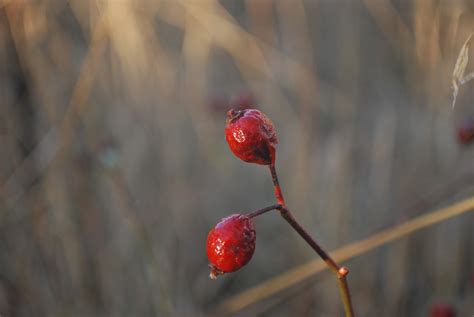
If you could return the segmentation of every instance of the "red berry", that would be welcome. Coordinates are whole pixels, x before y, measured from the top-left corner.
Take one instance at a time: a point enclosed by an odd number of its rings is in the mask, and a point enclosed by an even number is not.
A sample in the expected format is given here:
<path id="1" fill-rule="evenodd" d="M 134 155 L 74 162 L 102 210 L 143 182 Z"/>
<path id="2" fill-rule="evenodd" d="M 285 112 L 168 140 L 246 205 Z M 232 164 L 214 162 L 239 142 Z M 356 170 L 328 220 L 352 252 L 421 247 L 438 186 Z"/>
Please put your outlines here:
<path id="1" fill-rule="evenodd" d="M 226 139 L 232 152 L 241 159 L 246 162 L 255 163 L 265 165 L 269 165 L 275 163 L 275 152 L 277 143 L 278 143 L 274 126 L 270 119 L 260 111 L 256 109 L 232 110 L 227 113 L 225 132 Z"/>
<path id="2" fill-rule="evenodd" d="M 447 304 L 441 303 L 437 303 L 432 306 L 430 312 L 429 316 L 432 317 L 454 317 L 456 316 L 456 312 L 453 306 Z"/>
<path id="3" fill-rule="evenodd" d="M 210 262 L 211 272 L 209 277 L 215 278 L 220 274 L 232 272 L 236 271 L 249 262 L 254 252 L 255 248 L 256 232 L 250 218 L 244 215 L 234 214 L 223 219 L 209 232 L 207 240 L 207 256 Z"/>
<path id="4" fill-rule="evenodd" d="M 474 141 L 474 120 L 466 120 L 458 127 L 457 132 L 457 138 L 459 143 L 462 144 L 467 144 L 473 141 Z"/>

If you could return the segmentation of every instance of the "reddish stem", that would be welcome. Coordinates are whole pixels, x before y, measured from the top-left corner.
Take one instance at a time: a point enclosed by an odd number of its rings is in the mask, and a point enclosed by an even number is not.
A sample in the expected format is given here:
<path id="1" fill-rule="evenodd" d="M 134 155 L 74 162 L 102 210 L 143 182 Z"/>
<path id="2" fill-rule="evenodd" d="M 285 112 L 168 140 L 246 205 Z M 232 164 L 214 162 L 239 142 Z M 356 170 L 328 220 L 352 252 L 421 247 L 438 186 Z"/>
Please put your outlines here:
<path id="1" fill-rule="evenodd" d="M 281 207 L 273 209 L 279 209 L 281 215 L 291 226 L 313 249 L 321 258 L 333 272 L 337 277 L 345 312 L 346 317 L 353 317 L 354 315 L 351 298 L 346 276 L 349 272 L 347 268 L 339 266 L 330 256 L 311 236 L 297 221 L 286 205 L 278 179 L 276 169 L 274 163 L 269 166 L 272 178 L 276 198 Z"/>
<path id="2" fill-rule="evenodd" d="M 313 249 L 326 263 L 333 272 L 339 276 L 341 275 L 345 275 L 348 273 L 347 269 L 343 270 L 329 255 L 311 236 L 297 221 L 294 217 L 292 213 L 286 207 L 282 207 L 280 211 L 282 216 L 293 228 Z"/>
<path id="3" fill-rule="evenodd" d="M 254 211 L 247 214 L 247 217 L 252 218 L 256 217 L 262 214 L 272 210 L 279 210 L 283 207 L 281 206 L 283 205 L 278 204 L 274 205 L 259 209 Z"/>
<path id="4" fill-rule="evenodd" d="M 275 196 L 279 204 L 283 206 L 287 206 L 286 205 L 282 192 L 281 188 L 279 184 L 278 178 L 276 170 L 275 165 L 273 162 L 271 165 L 269 165 L 270 170 L 274 187 Z"/>

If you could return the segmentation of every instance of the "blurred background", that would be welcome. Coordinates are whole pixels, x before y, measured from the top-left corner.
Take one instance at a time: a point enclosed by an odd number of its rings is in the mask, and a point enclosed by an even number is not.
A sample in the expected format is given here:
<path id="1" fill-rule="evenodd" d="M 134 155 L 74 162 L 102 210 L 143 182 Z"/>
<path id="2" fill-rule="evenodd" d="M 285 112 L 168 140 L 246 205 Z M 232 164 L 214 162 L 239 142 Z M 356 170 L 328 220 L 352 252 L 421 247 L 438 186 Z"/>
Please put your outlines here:
<path id="1" fill-rule="evenodd" d="M 270 213 L 256 219 L 257 248 L 252 261 L 241 270 L 210 281 L 204 244 L 209 230 L 218 221 L 229 214 L 257 209 L 275 203 L 268 169 L 236 159 L 229 150 L 223 134 L 226 111 L 231 108 L 257 107 L 266 113 L 276 124 L 279 146 L 276 161 L 287 202 L 297 217 L 325 248 L 332 250 L 474 194 L 474 147 L 457 143 L 456 128 L 474 115 L 473 81 L 461 87 L 455 108 L 451 108 L 453 67 L 462 45 L 474 28 L 474 1 L 391 0 L 222 0 L 0 0 L 0 316 L 209 316 L 341 316 L 343 312 L 336 281 L 327 270 L 231 314 L 221 302 L 317 257 L 278 215 Z M 357 316 L 429 316 L 434 305 L 448 305 L 460 316 L 474 315 L 474 215 L 469 213 L 415 233 L 344 263 L 351 269 L 349 280 Z"/>

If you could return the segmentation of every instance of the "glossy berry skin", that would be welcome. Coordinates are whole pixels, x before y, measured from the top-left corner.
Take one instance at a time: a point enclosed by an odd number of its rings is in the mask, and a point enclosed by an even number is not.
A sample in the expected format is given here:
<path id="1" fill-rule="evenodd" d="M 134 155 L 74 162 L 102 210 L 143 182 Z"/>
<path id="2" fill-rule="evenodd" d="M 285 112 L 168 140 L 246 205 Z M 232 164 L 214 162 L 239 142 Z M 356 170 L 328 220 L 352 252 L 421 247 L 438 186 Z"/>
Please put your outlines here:
<path id="1" fill-rule="evenodd" d="M 457 138 L 459 143 L 462 144 L 468 144 L 474 141 L 474 120 L 466 120 L 458 127 L 457 132 Z"/>
<path id="2" fill-rule="evenodd" d="M 209 260 L 211 270 L 210 277 L 215 278 L 220 274 L 232 272 L 236 271 L 249 262 L 255 250 L 256 232 L 250 218 L 244 215 L 234 214 L 223 219 L 209 232 L 207 242 L 207 256 Z"/>
<path id="3" fill-rule="evenodd" d="M 263 165 L 267 165 L 274 164 L 275 160 L 276 145 L 278 143 L 274 126 L 270 119 L 260 111 L 256 109 L 245 109 L 243 110 L 230 110 L 227 114 L 225 133 L 226 139 L 231 150 L 236 156 L 246 162 L 255 163 Z"/>

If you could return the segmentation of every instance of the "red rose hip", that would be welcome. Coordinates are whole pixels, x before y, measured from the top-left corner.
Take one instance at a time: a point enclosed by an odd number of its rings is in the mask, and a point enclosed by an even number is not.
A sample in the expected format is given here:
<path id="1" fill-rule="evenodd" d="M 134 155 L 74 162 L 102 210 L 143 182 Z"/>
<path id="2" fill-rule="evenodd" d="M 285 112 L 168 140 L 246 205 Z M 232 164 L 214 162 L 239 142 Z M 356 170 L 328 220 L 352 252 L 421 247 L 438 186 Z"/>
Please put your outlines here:
<path id="1" fill-rule="evenodd" d="M 222 274 L 236 271 L 249 262 L 254 252 L 255 248 L 256 232 L 250 218 L 244 215 L 234 214 L 223 219 L 209 232 L 207 242 L 207 256 L 209 260 L 211 270 L 210 277 L 214 279 L 220 274 Z"/>
<path id="2" fill-rule="evenodd" d="M 276 147 L 278 143 L 274 126 L 270 119 L 260 111 L 256 109 L 232 110 L 227 113 L 225 132 L 226 139 L 232 152 L 241 159 L 246 162 L 255 163 L 263 165 L 267 165 L 274 164 Z"/>

